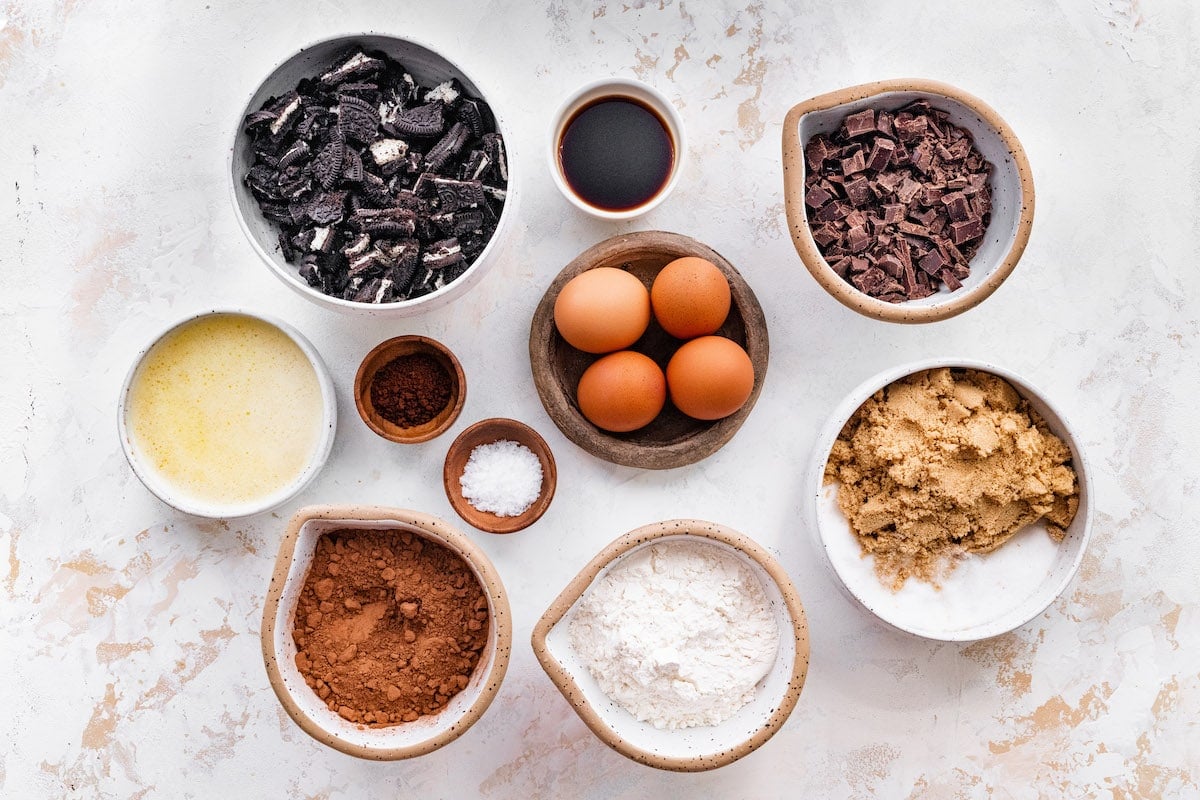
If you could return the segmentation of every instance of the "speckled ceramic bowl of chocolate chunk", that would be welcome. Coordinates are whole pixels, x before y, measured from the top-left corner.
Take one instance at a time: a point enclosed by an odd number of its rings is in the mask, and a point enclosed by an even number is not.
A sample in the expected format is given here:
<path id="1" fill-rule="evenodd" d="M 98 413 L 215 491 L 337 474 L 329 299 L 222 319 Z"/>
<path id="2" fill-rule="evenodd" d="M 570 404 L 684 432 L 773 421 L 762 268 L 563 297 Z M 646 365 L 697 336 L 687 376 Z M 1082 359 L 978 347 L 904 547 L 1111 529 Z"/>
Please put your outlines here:
<path id="1" fill-rule="evenodd" d="M 797 591 L 784 569 L 767 551 L 745 535 L 719 524 L 691 519 L 675 519 L 642 526 L 612 541 L 573 578 L 538 621 L 532 635 L 532 647 L 544 670 L 589 729 L 608 746 L 638 763 L 669 771 L 692 772 L 719 768 L 746 756 L 768 741 L 781 727 L 794 709 L 805 683 L 809 659 L 809 638 L 805 612 Z M 572 614 L 591 586 L 625 557 L 650 545 L 682 541 L 700 542 L 719 547 L 743 562 L 758 579 L 768 604 L 776 618 L 780 643 L 772 668 L 756 687 L 754 699 L 720 724 L 677 729 L 659 729 L 635 717 L 607 695 L 570 643 L 569 630 Z"/>
<path id="2" fill-rule="evenodd" d="M 500 250 L 516 214 L 517 160 L 511 152 L 512 131 L 477 79 L 431 46 L 406 38 L 366 32 L 340 35 L 310 43 L 276 65 L 233 120 L 234 133 L 229 152 L 230 189 L 237 218 L 251 246 L 273 274 L 291 289 L 321 306 L 343 312 L 400 318 L 440 308 L 473 287 L 500 257 Z M 469 96 L 486 102 L 502 138 L 507 177 L 507 188 L 496 226 L 487 244 L 460 275 L 431 292 L 408 300 L 375 303 L 333 297 L 312 286 L 299 273 L 299 264 L 290 262 L 280 249 L 280 227 L 267 218 L 244 180 L 254 160 L 244 122 L 248 115 L 261 109 L 266 100 L 291 92 L 303 78 L 318 78 L 359 50 L 384 54 L 402 64 L 418 86 L 433 87 L 452 79 L 457 80 Z"/>
<path id="3" fill-rule="evenodd" d="M 1089 473 L 1083 444 L 1058 406 L 1028 379 L 997 365 L 972 359 L 944 358 L 907 363 L 881 372 L 860 384 L 835 408 L 819 432 L 804 483 L 805 520 L 834 582 L 851 601 L 891 627 L 919 637 L 941 641 L 968 642 L 999 635 L 1031 622 L 1065 591 L 1080 567 L 1090 537 L 1093 511 Z M 1044 421 L 1048 429 L 1069 447 L 1079 490 L 1079 506 L 1060 543 L 1046 534 L 1044 520 L 1030 524 L 990 554 L 964 556 L 953 571 L 942 577 L 940 589 L 911 577 L 898 592 L 883 584 L 875 573 L 873 557 L 865 557 L 846 517 L 837 504 L 838 483 L 824 483 L 825 466 L 840 432 L 862 404 L 881 389 L 908 376 L 936 368 L 969 369 L 990 373 L 1006 380 Z"/>
<path id="4" fill-rule="evenodd" d="M 300 509 L 291 519 L 282 540 L 266 596 L 261 633 L 262 654 L 270 684 L 288 716 L 309 735 L 332 748 L 360 758 L 381 761 L 405 759 L 427 754 L 459 738 L 482 716 L 493 700 L 506 673 L 511 649 L 512 623 L 507 595 L 499 575 L 486 554 L 465 535 L 438 517 L 405 509 L 371 506 L 313 506 Z M 295 611 L 320 536 L 341 529 L 406 531 L 444 546 L 462 558 L 481 585 L 488 602 L 489 621 L 488 640 L 466 688 L 454 695 L 440 712 L 388 727 L 367 727 L 350 722 L 328 708 L 305 681 L 296 664 L 297 648 L 292 634 Z"/>
<path id="5" fill-rule="evenodd" d="M 783 128 L 784 193 L 789 230 L 795 247 L 808 271 L 834 299 L 856 312 L 878 320 L 902 323 L 925 323 L 947 319 L 975 307 L 993 293 L 1013 271 L 1028 242 L 1034 215 L 1034 182 L 1028 159 L 1013 129 L 992 108 L 978 98 L 955 87 L 936 81 L 920 79 L 894 79 L 859 85 L 811 98 L 793 107 L 786 116 Z M 947 112 L 950 123 L 967 131 L 981 154 L 994 168 L 987 185 L 992 197 L 991 218 L 961 288 L 951 291 L 944 286 L 928 297 L 891 303 L 867 295 L 838 274 L 824 258 L 814 238 L 805 199 L 807 172 L 804 148 L 815 135 L 833 133 L 848 115 L 868 109 L 894 110 L 917 100 L 926 100 L 934 108 Z"/>

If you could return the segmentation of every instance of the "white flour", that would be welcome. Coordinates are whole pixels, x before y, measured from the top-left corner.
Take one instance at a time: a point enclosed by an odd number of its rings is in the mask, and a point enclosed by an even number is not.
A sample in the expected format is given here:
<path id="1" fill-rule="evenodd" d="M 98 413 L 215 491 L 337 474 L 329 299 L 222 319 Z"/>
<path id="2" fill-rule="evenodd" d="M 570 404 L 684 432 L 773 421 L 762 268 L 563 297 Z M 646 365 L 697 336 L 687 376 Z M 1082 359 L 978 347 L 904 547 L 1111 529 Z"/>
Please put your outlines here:
<path id="1" fill-rule="evenodd" d="M 569 629 L 570 641 L 606 694 L 640 720 L 668 729 L 719 724 L 753 699 L 756 684 L 769 672 L 777 655 L 779 629 L 757 576 L 735 556 L 715 545 L 683 541 L 654 544 L 626 557 L 591 587 L 574 612 Z"/>

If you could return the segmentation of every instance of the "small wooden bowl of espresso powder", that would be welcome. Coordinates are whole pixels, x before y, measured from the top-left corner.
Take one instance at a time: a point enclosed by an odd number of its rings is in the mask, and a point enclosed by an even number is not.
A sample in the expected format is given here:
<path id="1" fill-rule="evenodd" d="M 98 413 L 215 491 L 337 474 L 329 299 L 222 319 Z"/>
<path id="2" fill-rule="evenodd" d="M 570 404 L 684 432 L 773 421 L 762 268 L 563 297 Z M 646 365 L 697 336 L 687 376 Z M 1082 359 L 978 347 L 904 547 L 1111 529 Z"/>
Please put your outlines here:
<path id="1" fill-rule="evenodd" d="M 297 650 L 294 662 L 305 682 L 331 710 L 350 722 L 370 727 L 389 727 L 441 712 L 455 695 L 466 688 L 487 644 L 490 625 L 487 596 L 468 564 L 448 547 L 407 530 L 342 529 L 321 534 L 295 610 L 292 634 Z"/>
<path id="2" fill-rule="evenodd" d="M 357 408 L 362 419 L 374 432 L 391 441 L 399 443 L 419 443 L 435 438 L 451 426 L 461 412 L 466 396 L 465 376 L 460 363 L 450 350 L 440 343 L 424 336 L 410 335 L 392 338 L 375 347 L 364 359 L 356 375 L 354 391 Z"/>

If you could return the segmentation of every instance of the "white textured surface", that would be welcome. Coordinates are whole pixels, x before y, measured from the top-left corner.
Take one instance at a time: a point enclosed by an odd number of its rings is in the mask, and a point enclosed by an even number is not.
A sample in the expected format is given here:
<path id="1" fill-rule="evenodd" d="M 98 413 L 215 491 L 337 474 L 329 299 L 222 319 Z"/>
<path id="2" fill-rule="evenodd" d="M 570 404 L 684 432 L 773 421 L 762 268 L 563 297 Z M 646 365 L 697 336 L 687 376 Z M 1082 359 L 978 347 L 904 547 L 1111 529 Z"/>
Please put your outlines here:
<path id="1" fill-rule="evenodd" d="M 2 343 L 0 370 L 0 795 L 7 797 L 584 797 L 1200 797 L 1200 562 L 1197 429 L 1200 161 L 1197 152 L 1200 8 L 1187 0 L 1064 0 L 1058 3 L 695 3 L 243 2 L 114 4 L 9 0 L 0 5 Z M 428 444 L 401 448 L 376 437 L 355 418 L 349 388 L 360 357 L 387 335 L 424 332 L 449 344 L 461 358 L 471 388 L 457 429 L 493 414 L 521 418 L 544 434 L 559 460 L 558 495 L 539 524 L 509 537 L 474 536 L 494 559 L 512 596 L 516 649 L 501 695 L 478 725 L 445 750 L 405 764 L 362 763 L 316 744 L 285 718 L 266 682 L 258 644 L 261 605 L 283 519 L 291 510 L 222 526 L 175 515 L 141 488 L 119 453 L 114 410 L 121 379 L 136 350 L 165 323 L 208 305 L 249 305 L 295 323 L 327 357 L 340 395 L 339 436 L 328 466 L 299 501 L 382 501 L 453 517 L 440 485 L 441 460 L 456 429 Z M 521 217 L 493 271 L 453 306 L 409 321 L 363 323 L 327 312 L 290 293 L 255 259 L 234 218 L 223 169 L 235 113 L 270 65 L 304 42 L 340 29 L 405 31 L 439 45 L 494 88 L 514 124 L 514 149 L 526 165 Z M 800 524 L 801 479 L 819 421 L 860 380 L 892 364 L 943 353 L 995 361 L 1039 383 L 1076 423 L 1092 458 L 1097 506 L 1095 538 L 1078 579 L 1046 613 L 1015 633 L 970 647 L 931 644 L 889 632 L 837 592 Z M 813 630 L 810 680 L 787 726 L 755 755 L 712 774 L 675 775 L 639 767 L 605 748 L 576 717 L 537 666 L 527 643 L 532 624 L 569 578 L 606 542 L 641 523 L 677 516 L 708 518 L 746 532 L 778 554 L 800 588 Z M 780 123 L 789 106 L 816 93 L 887 76 L 945 79 L 985 98 L 1021 135 L 1035 173 L 1039 203 L 1030 246 L 1011 279 L 980 307 L 946 323 L 907 329 L 871 322 L 835 305 L 804 271 L 785 233 L 779 160 Z M 615 232 L 655 227 L 697 236 L 730 259 L 757 291 L 771 325 L 772 367 L 755 411 L 730 445 L 696 466 L 659 474 L 611 466 L 585 455 L 559 435 L 538 404 L 526 361 L 526 333 L 535 302 L 556 271 L 582 249 Z M 691 146 L 684 176 L 668 202 L 640 222 L 611 224 L 585 217 L 558 195 L 544 167 L 545 128 L 559 101 L 584 81 L 616 73 L 651 81 L 679 105 Z"/>

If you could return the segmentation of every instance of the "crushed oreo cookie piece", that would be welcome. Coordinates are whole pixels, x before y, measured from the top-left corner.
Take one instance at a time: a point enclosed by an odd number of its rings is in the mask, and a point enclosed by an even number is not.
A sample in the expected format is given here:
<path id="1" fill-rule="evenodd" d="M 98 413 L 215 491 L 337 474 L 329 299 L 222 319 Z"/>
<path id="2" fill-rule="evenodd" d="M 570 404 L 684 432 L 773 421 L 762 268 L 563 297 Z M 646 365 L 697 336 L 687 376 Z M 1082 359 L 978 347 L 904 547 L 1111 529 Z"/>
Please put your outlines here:
<path id="1" fill-rule="evenodd" d="M 804 200 L 814 240 L 831 268 L 860 291 L 884 301 L 896 303 L 935 295 L 942 283 L 950 291 L 958 290 L 969 274 L 969 262 L 978 249 L 991 217 L 991 196 L 987 184 L 992 168 L 975 147 L 968 132 L 950 123 L 948 114 L 921 100 L 892 111 L 867 109 L 847 116 L 832 135 L 817 134 L 804 146 L 807 169 Z"/>
<path id="2" fill-rule="evenodd" d="M 326 294 L 358 302 L 381 303 L 403 301 L 436 291 L 460 277 L 483 250 L 494 233 L 507 196 L 508 171 L 504 144 L 488 106 L 453 79 L 431 86 L 419 86 L 403 66 L 383 54 L 357 51 L 346 54 L 319 76 L 301 81 L 294 90 L 269 100 L 243 120 L 252 160 L 244 180 L 265 216 L 279 227 L 278 247 L 285 260 L 297 265 L 301 279 Z"/>
<path id="3" fill-rule="evenodd" d="M 402 110 L 390 124 L 398 134 L 421 137 L 435 136 L 445 129 L 445 117 L 443 103 L 436 101 L 427 104 Z"/>

